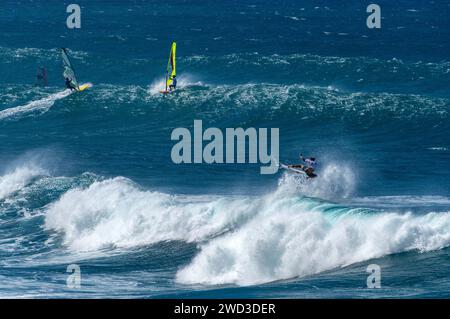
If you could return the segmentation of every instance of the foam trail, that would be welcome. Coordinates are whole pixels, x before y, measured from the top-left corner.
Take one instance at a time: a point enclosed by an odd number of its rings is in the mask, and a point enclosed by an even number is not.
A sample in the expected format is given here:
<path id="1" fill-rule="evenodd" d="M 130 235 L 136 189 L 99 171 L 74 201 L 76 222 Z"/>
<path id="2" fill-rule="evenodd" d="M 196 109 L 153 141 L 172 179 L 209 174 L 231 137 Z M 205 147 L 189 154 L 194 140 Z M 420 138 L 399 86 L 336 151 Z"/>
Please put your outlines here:
<path id="1" fill-rule="evenodd" d="M 68 89 L 57 93 L 52 94 L 47 97 L 37 100 L 21 106 L 10 108 L 0 111 L 0 120 L 11 117 L 22 115 L 28 113 L 35 112 L 39 112 L 43 113 L 48 111 L 48 110 L 56 101 L 64 98 L 68 96 L 73 93 Z"/>

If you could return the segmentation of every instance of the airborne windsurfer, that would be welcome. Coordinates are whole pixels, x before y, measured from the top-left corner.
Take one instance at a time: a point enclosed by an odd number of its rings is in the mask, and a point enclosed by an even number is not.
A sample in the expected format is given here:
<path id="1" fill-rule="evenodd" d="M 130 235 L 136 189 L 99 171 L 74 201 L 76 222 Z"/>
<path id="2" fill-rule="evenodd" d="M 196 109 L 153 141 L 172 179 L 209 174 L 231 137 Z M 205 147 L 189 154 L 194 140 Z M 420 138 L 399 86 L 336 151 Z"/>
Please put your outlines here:
<path id="1" fill-rule="evenodd" d="M 316 159 L 313 157 L 307 158 L 303 157 L 303 154 L 300 154 L 300 158 L 304 163 L 305 161 L 306 165 L 302 164 L 294 165 L 290 165 L 287 167 L 292 168 L 296 168 L 300 169 L 305 172 L 308 177 L 311 178 L 317 177 L 318 176 L 314 173 L 316 169 L 317 165 Z"/>

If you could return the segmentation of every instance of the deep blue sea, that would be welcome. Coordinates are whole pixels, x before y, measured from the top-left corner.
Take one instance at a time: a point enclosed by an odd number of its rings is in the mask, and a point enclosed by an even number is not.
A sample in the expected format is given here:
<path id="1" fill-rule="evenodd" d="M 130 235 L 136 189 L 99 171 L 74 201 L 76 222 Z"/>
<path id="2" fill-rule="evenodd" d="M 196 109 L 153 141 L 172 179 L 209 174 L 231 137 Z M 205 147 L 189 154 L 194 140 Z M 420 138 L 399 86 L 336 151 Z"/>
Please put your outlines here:
<path id="1" fill-rule="evenodd" d="M 8 0 L 0 2 L 0 298 L 412 298 L 450 298 L 450 1 L 426 0 L 369 1 L 285 0 L 84 1 Z M 260 175 L 260 164 L 173 164 L 171 132 L 180 127 L 192 129 L 194 120 L 202 120 L 204 128 L 279 128 L 280 160 L 296 164 L 299 152 L 318 158 L 318 178 L 310 180 L 282 171 L 272 175 Z M 59 47 L 67 47 L 80 82 L 94 84 L 88 91 L 71 94 L 64 85 Z M 177 92 L 161 96 L 171 42 L 177 41 Z M 66 28 L 66 6 L 74 2 L 81 6 L 81 29 Z M 381 6 L 381 29 L 366 28 L 367 7 L 372 1 Z M 381 266 L 381 288 L 367 289 L 367 268 L 371 263 Z M 66 286 L 68 264 L 77 264 L 81 271 L 81 288 Z M 49 86 L 36 86 L 36 67 L 47 68 Z"/>

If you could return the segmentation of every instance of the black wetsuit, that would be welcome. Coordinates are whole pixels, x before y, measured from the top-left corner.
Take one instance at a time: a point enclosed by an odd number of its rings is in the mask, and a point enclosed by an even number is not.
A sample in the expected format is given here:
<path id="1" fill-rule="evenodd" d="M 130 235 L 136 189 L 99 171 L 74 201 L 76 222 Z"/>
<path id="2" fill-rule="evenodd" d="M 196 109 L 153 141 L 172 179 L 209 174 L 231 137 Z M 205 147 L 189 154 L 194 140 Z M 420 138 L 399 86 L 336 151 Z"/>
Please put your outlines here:
<path id="1" fill-rule="evenodd" d="M 70 79 L 67 78 L 65 82 L 67 88 L 71 90 L 74 90 L 75 88 L 72 84 L 70 80 Z"/>

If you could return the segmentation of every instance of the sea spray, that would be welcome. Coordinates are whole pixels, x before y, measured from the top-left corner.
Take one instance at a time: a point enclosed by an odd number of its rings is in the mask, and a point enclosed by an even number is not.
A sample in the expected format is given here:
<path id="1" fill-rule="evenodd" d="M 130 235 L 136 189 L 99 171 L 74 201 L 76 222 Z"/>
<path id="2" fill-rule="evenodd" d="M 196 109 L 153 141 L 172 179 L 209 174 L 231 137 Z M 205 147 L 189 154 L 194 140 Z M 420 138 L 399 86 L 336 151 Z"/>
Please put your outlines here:
<path id="1" fill-rule="evenodd" d="M 162 241 L 179 240 L 190 242 L 200 242 L 237 227 L 255 211 L 255 203 L 245 198 L 230 201 L 226 198 L 212 198 L 208 201 L 203 198 L 176 196 L 153 191 L 143 191 L 128 179 L 120 177 L 99 182 L 95 182 L 86 188 L 79 188 L 73 189 L 64 194 L 60 199 L 49 206 L 47 210 L 45 224 L 46 228 L 64 232 L 64 242 L 70 249 L 83 251 L 100 249 L 112 245 L 118 247 L 131 247 L 151 244 Z"/>
<path id="2" fill-rule="evenodd" d="M 47 174 L 48 172 L 42 168 L 37 166 L 34 163 L 29 165 L 23 165 L 6 172 L 7 173 L 0 177 L 0 201 L 15 192 L 20 190 L 36 177 Z"/>
<path id="3" fill-rule="evenodd" d="M 203 245 L 200 252 L 189 265 L 180 270 L 175 278 L 179 283 L 216 285 L 221 284 L 253 285 L 265 283 L 273 281 L 311 275 L 335 268 L 395 253 L 413 250 L 424 252 L 439 249 L 450 245 L 450 212 L 442 213 L 431 213 L 419 216 L 411 214 L 382 213 L 366 215 L 364 211 L 355 210 L 343 212 L 342 216 L 329 216 L 330 206 L 326 205 L 309 208 L 301 201 L 286 201 L 285 205 L 271 205 L 263 210 L 249 222 L 236 231 L 215 239 Z"/>
<path id="4" fill-rule="evenodd" d="M 246 197 L 220 196 L 208 198 L 202 197 L 174 195 L 142 190 L 128 179 L 120 177 L 99 182 L 95 182 L 88 187 L 72 189 L 47 208 L 45 219 L 46 229 L 60 231 L 68 248 L 75 251 L 93 251 L 108 247 L 121 247 L 128 248 L 168 241 L 178 240 L 200 244 L 200 251 L 189 264 L 177 273 L 176 281 L 186 284 L 225 284 L 250 285 L 318 273 L 327 270 L 391 254 L 413 250 L 428 251 L 439 249 L 450 245 L 450 212 L 421 214 L 384 212 L 362 208 L 349 208 L 291 193 L 277 191 L 263 196 Z"/>

